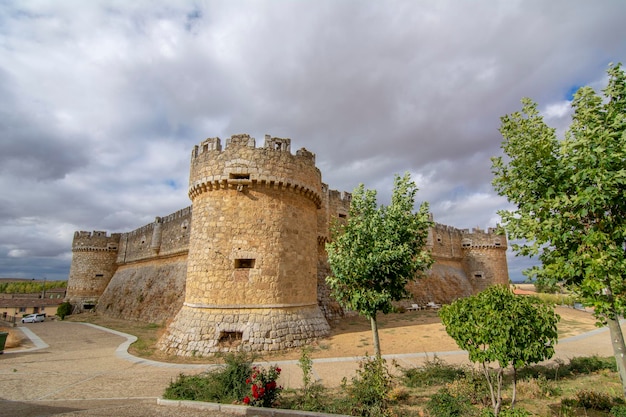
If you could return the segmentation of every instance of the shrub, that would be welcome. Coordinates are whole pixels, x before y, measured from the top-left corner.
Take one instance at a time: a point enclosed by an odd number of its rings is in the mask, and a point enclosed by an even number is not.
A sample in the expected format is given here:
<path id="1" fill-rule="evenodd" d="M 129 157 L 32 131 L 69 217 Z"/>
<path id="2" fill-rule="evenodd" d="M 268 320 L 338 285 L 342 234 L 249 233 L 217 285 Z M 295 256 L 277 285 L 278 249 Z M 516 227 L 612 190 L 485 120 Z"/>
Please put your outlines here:
<path id="1" fill-rule="evenodd" d="M 171 382 L 165 391 L 163 397 L 167 399 L 201 401 L 231 403 L 236 401 L 240 401 L 247 392 L 248 388 L 245 382 L 251 372 L 252 368 L 251 363 L 252 359 L 244 353 L 230 354 L 224 356 L 225 366 L 199 375 L 187 376 L 181 373 L 176 381 Z"/>
<path id="2" fill-rule="evenodd" d="M 530 399 L 538 399 L 557 396 L 561 394 L 561 389 L 552 381 L 542 375 L 537 378 L 532 378 L 519 381 L 517 385 L 517 395 Z"/>
<path id="3" fill-rule="evenodd" d="M 487 406 L 486 405 L 491 405 L 490 398 L 489 388 L 485 378 L 479 372 L 469 371 L 462 377 L 450 383 L 446 384 L 446 390 L 451 395 L 458 398 L 465 398 L 469 400 L 471 404 Z"/>
<path id="4" fill-rule="evenodd" d="M 312 372 L 312 368 L 313 362 L 311 358 L 309 349 L 303 349 L 298 364 L 301 369 L 303 374 L 302 379 L 302 385 L 301 394 L 294 405 L 294 408 L 307 411 L 313 411 L 322 412 L 327 410 L 327 407 L 324 402 L 324 397 L 325 387 L 316 381 L 313 381 Z"/>
<path id="5" fill-rule="evenodd" d="M 612 397 L 605 393 L 597 392 L 589 390 L 582 390 L 576 393 L 576 400 L 578 406 L 586 409 L 591 409 L 603 411 L 608 411 L 615 405 Z"/>
<path id="6" fill-rule="evenodd" d="M 366 417 L 383 416 L 389 415 L 390 411 L 388 405 L 389 393 L 392 388 L 392 378 L 386 365 L 386 361 L 379 357 L 374 358 L 367 358 L 359 363 L 359 368 L 356 372 L 356 376 L 352 378 L 350 387 L 345 387 L 351 403 L 352 414 Z"/>
<path id="7" fill-rule="evenodd" d="M 276 381 L 280 375 L 281 369 L 275 366 L 272 366 L 267 370 L 261 367 L 253 366 L 251 375 L 246 380 L 246 384 L 250 387 L 249 395 L 246 395 L 243 399 L 244 404 L 259 407 L 272 407 L 278 399 L 282 390 L 282 387 L 278 386 Z"/>
<path id="8" fill-rule="evenodd" d="M 72 310 L 72 304 L 69 302 L 63 302 L 58 306 L 56 315 L 62 320 L 67 316 L 71 314 Z"/>
<path id="9" fill-rule="evenodd" d="M 528 411 L 523 408 L 519 407 L 517 407 L 512 409 L 510 408 L 506 408 L 501 410 L 498 415 L 500 417 L 528 417 L 533 415 Z"/>
<path id="10" fill-rule="evenodd" d="M 610 412 L 610 416 L 613 417 L 626 417 L 626 405 L 619 405 L 614 407 L 613 407 Z"/>
<path id="11" fill-rule="evenodd" d="M 616 371 L 616 363 L 614 357 L 604 358 L 595 355 L 588 357 L 575 357 L 570 360 L 569 367 L 569 371 L 574 374 L 589 374 L 597 371 L 606 369 Z"/>
<path id="12" fill-rule="evenodd" d="M 476 409 L 472 406 L 467 398 L 451 395 L 445 388 L 431 396 L 426 405 L 426 408 L 431 416 L 438 417 L 460 417 L 477 415 L 478 413 Z"/>
<path id="13" fill-rule="evenodd" d="M 402 369 L 404 383 L 407 387 L 414 388 L 427 386 L 440 385 L 454 381 L 465 376 L 466 372 L 464 368 L 448 364 L 437 356 L 434 356 L 433 360 L 427 359 L 423 367 Z"/>

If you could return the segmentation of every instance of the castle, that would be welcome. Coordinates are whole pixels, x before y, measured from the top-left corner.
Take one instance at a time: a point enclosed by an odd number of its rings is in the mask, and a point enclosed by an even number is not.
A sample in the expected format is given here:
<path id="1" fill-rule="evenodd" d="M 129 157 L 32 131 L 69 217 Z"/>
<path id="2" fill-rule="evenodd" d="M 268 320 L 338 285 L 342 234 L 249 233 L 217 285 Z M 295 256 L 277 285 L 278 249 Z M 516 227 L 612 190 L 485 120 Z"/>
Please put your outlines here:
<path id="1" fill-rule="evenodd" d="M 72 247 L 73 255 L 68 282 L 67 299 L 79 311 L 92 308 L 108 316 L 166 324 L 166 331 L 157 344 L 167 353 L 185 356 L 210 354 L 241 348 L 258 351 L 278 350 L 305 345 L 329 333 L 329 322 L 345 314 L 342 309 L 330 296 L 324 280 L 330 273 L 325 251 L 332 222 L 348 216 L 351 194 L 328 189 L 315 162 L 315 155 L 303 148 L 291 154 L 291 140 L 266 136 L 264 146 L 257 148 L 254 138 L 243 134 L 226 139 L 224 148 L 219 138 L 208 138 L 192 149 L 189 190 L 192 205 L 130 232 L 109 234 L 101 231 L 75 233 Z M 425 278 L 415 281 L 408 288 L 414 298 L 407 303 L 446 302 L 475 293 L 494 283 L 509 283 L 506 256 L 506 237 L 495 229 L 470 231 L 437 224 L 430 229 L 428 241 L 435 263 Z"/>

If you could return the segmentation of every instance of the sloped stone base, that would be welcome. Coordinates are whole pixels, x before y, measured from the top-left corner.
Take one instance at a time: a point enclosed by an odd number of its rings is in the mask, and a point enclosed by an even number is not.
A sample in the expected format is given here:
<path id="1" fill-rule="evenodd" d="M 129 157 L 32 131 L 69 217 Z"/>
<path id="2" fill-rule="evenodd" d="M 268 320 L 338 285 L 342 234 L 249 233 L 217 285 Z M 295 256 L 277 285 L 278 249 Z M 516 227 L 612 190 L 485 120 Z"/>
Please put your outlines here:
<path id="1" fill-rule="evenodd" d="M 158 343 L 159 348 L 166 353 L 181 356 L 191 356 L 210 355 L 220 352 L 241 351 L 275 351 L 304 346 L 320 338 L 328 335 L 330 328 L 319 307 L 315 306 L 288 308 L 220 309 L 183 306 Z"/>

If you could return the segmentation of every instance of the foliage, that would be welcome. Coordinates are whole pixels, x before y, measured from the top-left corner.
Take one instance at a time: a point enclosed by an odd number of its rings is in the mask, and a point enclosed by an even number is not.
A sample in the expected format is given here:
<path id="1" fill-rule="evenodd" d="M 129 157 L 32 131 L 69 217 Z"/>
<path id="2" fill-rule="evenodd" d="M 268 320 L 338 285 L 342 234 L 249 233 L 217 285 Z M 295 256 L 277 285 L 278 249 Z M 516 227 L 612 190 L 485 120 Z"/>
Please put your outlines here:
<path id="1" fill-rule="evenodd" d="M 472 405 L 486 406 L 490 404 L 490 391 L 486 380 L 482 374 L 473 370 L 470 370 L 463 376 L 445 385 L 446 389 L 451 395 L 468 399 Z"/>
<path id="2" fill-rule="evenodd" d="M 421 271 L 428 269 L 432 263 L 431 255 L 425 247 L 430 222 L 427 203 L 422 203 L 417 213 L 413 213 L 417 188 L 408 173 L 402 177 L 396 176 L 390 205 L 377 207 L 375 190 L 365 190 L 363 183 L 353 191 L 348 220 L 343 224 L 338 226 L 332 241 L 326 245 L 332 275 L 325 279 L 333 296 L 344 307 L 357 312 L 371 320 L 376 355 L 380 355 L 376 319 L 377 312 L 388 313 L 394 310 L 392 302 L 407 297 L 406 285 Z"/>
<path id="3" fill-rule="evenodd" d="M 165 391 L 163 397 L 167 399 L 203 401 L 214 402 L 230 403 L 241 400 L 248 391 L 248 387 L 245 382 L 252 371 L 251 358 L 244 353 L 231 353 L 224 356 L 225 366 L 199 375 L 187 376 L 181 373 L 176 381 L 171 382 Z"/>
<path id="4" fill-rule="evenodd" d="M 506 408 L 502 410 L 499 414 L 500 417 L 528 417 L 533 415 L 528 411 L 523 408 L 516 407 L 518 408 Z"/>
<path id="5" fill-rule="evenodd" d="M 503 369 L 511 365 L 514 370 L 522 366 L 551 358 L 554 353 L 554 346 L 557 340 L 557 324 L 559 317 L 553 310 L 535 297 L 514 295 L 506 286 L 492 286 L 476 295 L 458 300 L 447 306 L 443 306 L 439 313 L 447 332 L 463 350 L 467 350 L 471 361 L 480 363 L 488 383 L 495 415 L 498 415 L 501 404 L 501 394 Z M 490 363 L 497 363 L 498 367 L 493 374 L 489 368 Z"/>
<path id="6" fill-rule="evenodd" d="M 57 315 L 62 321 L 67 316 L 71 314 L 72 310 L 72 305 L 71 303 L 66 301 L 66 302 L 61 303 L 57 308 L 56 316 Z"/>
<path id="7" fill-rule="evenodd" d="M 430 415 L 437 417 L 457 417 L 474 416 L 478 415 L 478 410 L 473 407 L 468 399 L 461 396 L 453 396 L 444 388 L 431 396 L 427 403 L 426 408 Z"/>
<path id="8" fill-rule="evenodd" d="M 433 356 L 435 358 L 426 360 L 423 367 L 417 367 L 401 369 L 403 382 L 406 386 L 411 388 L 445 384 L 466 376 L 466 369 L 455 365 L 448 364 L 437 356 Z"/>
<path id="9" fill-rule="evenodd" d="M 310 350 L 305 348 L 301 351 L 301 356 L 298 361 L 298 365 L 303 372 L 301 393 L 296 404 L 296 409 L 308 411 L 325 411 L 325 404 L 324 399 L 325 389 L 323 385 L 312 379 L 312 367 L 313 363 L 310 354 Z"/>
<path id="10" fill-rule="evenodd" d="M 5 282 L 0 282 L 0 293 L 15 294 L 32 294 L 41 293 L 45 289 L 46 291 L 57 288 L 65 288 L 67 285 L 67 281 L 50 281 L 33 280 L 29 281 Z"/>
<path id="11" fill-rule="evenodd" d="M 618 405 L 613 407 L 610 411 L 610 416 L 613 417 L 626 417 L 626 405 Z"/>
<path id="12" fill-rule="evenodd" d="M 605 393 L 588 390 L 581 390 L 576 393 L 576 402 L 578 406 L 586 409 L 590 409 L 608 411 L 615 405 L 614 400 L 611 396 Z"/>
<path id="13" fill-rule="evenodd" d="M 572 122 L 563 140 L 558 140 L 554 129 L 547 126 L 534 103 L 529 99 L 522 99 L 522 111 L 502 117 L 500 131 L 504 138 L 502 148 L 507 160 L 500 157 L 492 159 L 493 183 L 497 192 L 516 206 L 515 210 L 499 212 L 510 239 L 521 239 L 523 243 L 512 246 L 518 254 L 538 257 L 542 264 L 527 271 L 528 276 L 547 286 L 560 282 L 581 296 L 587 305 L 592 306 L 601 323 L 608 322 L 625 394 L 626 390 L 626 348 L 618 318 L 626 311 L 626 198 L 626 74 L 619 64 L 608 68 L 608 84 L 601 97 L 590 87 L 581 87 L 574 96 Z"/>
<path id="14" fill-rule="evenodd" d="M 386 361 L 382 358 L 378 356 L 373 358 L 367 358 L 361 361 L 355 375 L 352 379 L 350 385 L 346 387 L 353 415 L 370 417 L 379 416 L 386 416 L 390 413 L 388 397 L 393 386 L 392 377 L 386 365 Z"/>
<path id="15" fill-rule="evenodd" d="M 268 369 L 253 365 L 251 375 L 246 379 L 246 383 L 250 388 L 249 395 L 243 396 L 243 403 L 247 405 L 259 407 L 272 407 L 278 399 L 283 388 L 277 385 L 277 380 L 282 369 L 276 366 L 272 366 Z"/>

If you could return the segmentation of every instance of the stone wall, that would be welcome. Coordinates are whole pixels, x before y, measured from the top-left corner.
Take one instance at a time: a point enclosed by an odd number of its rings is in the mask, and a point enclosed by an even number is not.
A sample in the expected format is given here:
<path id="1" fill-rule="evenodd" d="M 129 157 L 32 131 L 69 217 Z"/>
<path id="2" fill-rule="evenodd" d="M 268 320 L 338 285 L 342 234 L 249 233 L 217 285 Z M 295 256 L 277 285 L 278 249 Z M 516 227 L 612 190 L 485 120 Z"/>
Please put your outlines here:
<path id="1" fill-rule="evenodd" d="M 121 265 L 117 270 L 111 281 L 99 299 L 97 310 L 110 317 L 154 323 L 163 324 L 171 320 L 182 306 L 184 299 L 187 262 L 187 255 L 159 258 Z"/>

